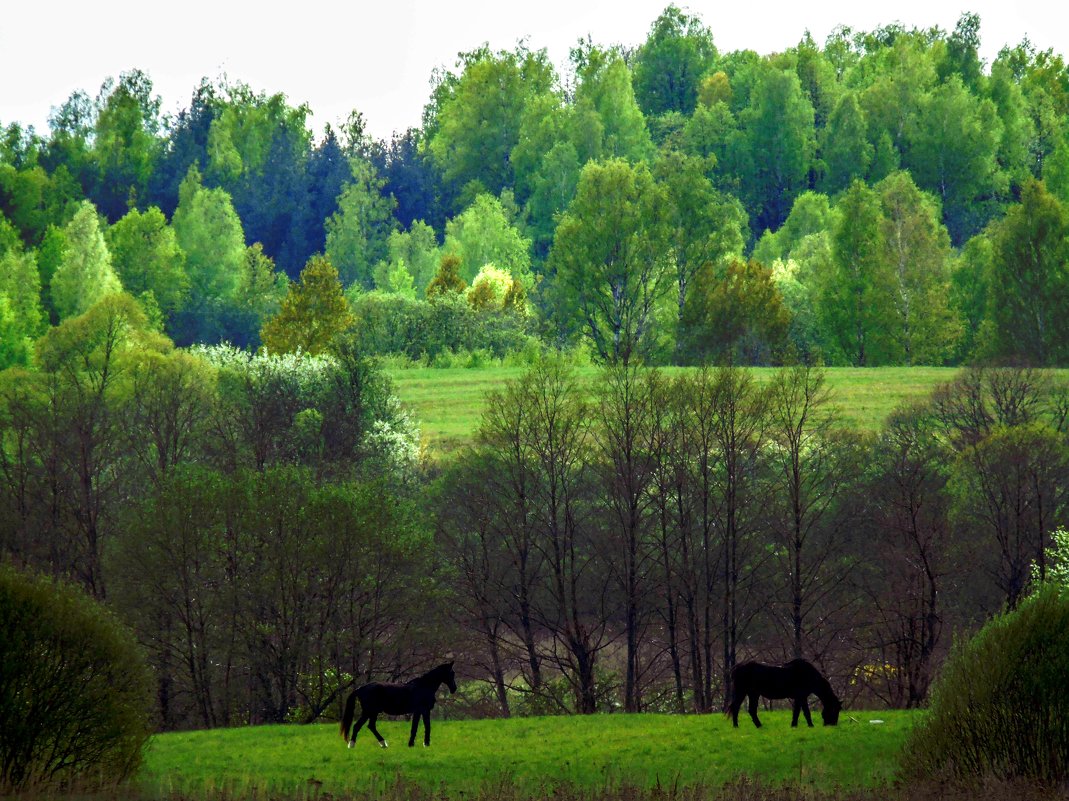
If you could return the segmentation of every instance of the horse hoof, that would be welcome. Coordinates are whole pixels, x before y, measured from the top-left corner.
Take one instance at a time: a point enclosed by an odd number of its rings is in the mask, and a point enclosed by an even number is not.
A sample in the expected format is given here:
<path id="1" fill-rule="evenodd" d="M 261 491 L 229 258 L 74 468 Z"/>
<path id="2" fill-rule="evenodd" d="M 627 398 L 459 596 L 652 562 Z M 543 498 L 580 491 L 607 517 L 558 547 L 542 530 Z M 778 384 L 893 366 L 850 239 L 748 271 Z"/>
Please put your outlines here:
<path id="1" fill-rule="evenodd" d="M 388 748 L 388 744 L 386 740 L 382 741 L 381 746 L 383 749 Z"/>
<path id="2" fill-rule="evenodd" d="M 350 750 L 351 749 L 354 747 L 354 743 L 353 741 L 349 741 L 347 746 Z"/>

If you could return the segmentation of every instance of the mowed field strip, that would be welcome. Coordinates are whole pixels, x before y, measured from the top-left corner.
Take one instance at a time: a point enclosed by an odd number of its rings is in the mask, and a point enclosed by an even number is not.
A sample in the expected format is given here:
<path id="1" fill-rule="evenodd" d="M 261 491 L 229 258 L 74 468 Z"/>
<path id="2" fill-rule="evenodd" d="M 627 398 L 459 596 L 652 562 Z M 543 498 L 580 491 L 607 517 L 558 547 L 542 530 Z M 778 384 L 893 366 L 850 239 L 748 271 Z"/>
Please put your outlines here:
<path id="1" fill-rule="evenodd" d="M 431 368 L 393 369 L 389 371 L 398 396 L 420 424 L 424 446 L 432 457 L 448 455 L 471 441 L 483 411 L 486 394 L 523 374 L 524 367 L 492 368 Z M 833 401 L 840 409 L 844 418 L 864 431 L 877 431 L 894 409 L 903 404 L 924 401 L 937 385 L 953 380 L 959 372 L 958 368 L 895 367 L 891 368 L 827 368 L 827 378 Z M 601 372 L 597 367 L 578 368 L 576 374 L 581 383 L 592 386 Z M 766 381 L 774 372 L 774 368 L 749 368 L 759 381 Z M 666 375 L 672 376 L 691 368 L 663 368 Z"/>

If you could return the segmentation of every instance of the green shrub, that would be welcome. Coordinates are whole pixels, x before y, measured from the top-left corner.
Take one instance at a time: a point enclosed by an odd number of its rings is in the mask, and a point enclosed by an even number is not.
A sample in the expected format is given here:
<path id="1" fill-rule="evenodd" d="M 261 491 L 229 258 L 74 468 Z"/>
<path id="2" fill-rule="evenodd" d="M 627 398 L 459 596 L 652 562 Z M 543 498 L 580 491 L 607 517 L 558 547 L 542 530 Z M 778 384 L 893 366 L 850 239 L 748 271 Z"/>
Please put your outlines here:
<path id="1" fill-rule="evenodd" d="M 1069 694 L 1065 691 L 1069 672 L 1069 590 L 1048 584 L 1014 610 L 992 619 L 974 638 L 955 647 L 933 691 L 930 711 L 923 723 L 914 728 L 903 752 L 903 769 L 908 776 L 923 777 L 1025 779 L 1051 784 L 1069 780 Z"/>
<path id="2" fill-rule="evenodd" d="M 350 298 L 356 321 L 354 328 L 355 335 L 367 352 L 379 355 L 404 355 L 410 359 L 432 362 L 445 353 L 487 351 L 494 359 L 538 345 L 530 330 L 531 322 L 527 317 L 506 311 L 479 311 L 471 307 L 462 297 L 446 296 L 432 302 L 369 291 Z"/>
<path id="3" fill-rule="evenodd" d="M 123 780 L 138 767 L 149 732 L 150 678 L 133 637 L 107 610 L 77 589 L 0 564 L 0 794 L 32 788 L 99 787 Z"/>

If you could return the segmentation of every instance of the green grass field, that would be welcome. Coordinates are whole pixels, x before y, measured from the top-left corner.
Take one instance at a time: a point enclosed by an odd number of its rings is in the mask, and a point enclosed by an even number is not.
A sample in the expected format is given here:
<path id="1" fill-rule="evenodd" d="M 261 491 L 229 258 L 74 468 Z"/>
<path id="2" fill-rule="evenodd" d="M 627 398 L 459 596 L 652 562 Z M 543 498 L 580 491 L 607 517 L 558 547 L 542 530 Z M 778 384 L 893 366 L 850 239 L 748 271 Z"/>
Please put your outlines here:
<path id="1" fill-rule="evenodd" d="M 451 453 L 469 441 L 479 422 L 487 392 L 522 374 L 523 368 L 415 368 L 390 370 L 398 396 L 420 422 L 425 446 L 432 456 Z M 876 431 L 896 407 L 904 403 L 924 400 L 938 384 L 952 380 L 958 371 L 953 368 L 900 367 L 896 368 L 828 368 L 827 374 L 833 397 L 845 417 L 863 430 Z M 579 380 L 592 384 L 599 373 L 598 367 L 578 369 Z M 774 372 L 767 368 L 753 368 L 759 380 L 766 380 Z M 666 368 L 667 373 L 672 374 L 683 368 Z"/>
<path id="2" fill-rule="evenodd" d="M 885 783 L 894 775 L 896 755 L 915 716 L 907 712 L 844 712 L 839 727 L 817 727 L 790 729 L 789 710 L 762 712 L 763 729 L 756 730 L 747 718 L 736 731 L 723 715 L 613 715 L 432 722 L 432 748 L 423 748 L 421 731 L 416 748 L 407 748 L 408 722 L 398 720 L 380 721 L 380 730 L 391 746 L 383 750 L 365 728 L 351 751 L 344 746 L 336 724 L 256 727 L 158 735 L 152 740 L 140 779 L 145 791 L 154 795 L 187 794 L 200 797 L 225 793 L 246 797 L 256 794 L 303 796 L 313 786 L 333 795 L 380 790 L 398 782 L 433 789 L 453 799 L 502 782 L 533 794 L 560 785 L 591 788 L 628 784 L 643 787 L 681 785 L 721 786 L 743 776 L 768 784 L 863 788 Z"/>

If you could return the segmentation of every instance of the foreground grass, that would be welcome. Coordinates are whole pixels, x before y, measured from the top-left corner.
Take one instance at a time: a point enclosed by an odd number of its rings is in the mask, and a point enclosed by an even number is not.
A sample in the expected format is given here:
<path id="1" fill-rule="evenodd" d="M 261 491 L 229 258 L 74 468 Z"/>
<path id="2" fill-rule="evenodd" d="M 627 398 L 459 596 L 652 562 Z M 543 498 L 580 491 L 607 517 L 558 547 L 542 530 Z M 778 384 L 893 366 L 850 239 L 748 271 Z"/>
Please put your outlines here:
<path id="1" fill-rule="evenodd" d="M 554 788 L 658 787 L 721 787 L 744 778 L 764 784 L 817 788 L 869 788 L 892 780 L 896 757 L 914 717 L 908 712 L 850 713 L 837 728 L 790 729 L 788 711 L 762 712 L 763 728 L 757 731 L 747 719 L 736 731 L 724 716 L 624 715 L 473 721 L 432 721 L 433 746 L 407 748 L 408 722 L 387 720 L 378 727 L 391 746 L 382 750 L 365 729 L 352 750 L 346 749 L 335 725 L 273 726 L 159 735 L 152 740 L 140 779 L 144 791 L 152 795 L 235 796 L 269 795 L 304 796 L 310 791 L 341 795 L 385 793 L 399 782 L 456 798 L 480 794 L 495 785 L 534 795 L 550 796 Z"/>
<path id="2" fill-rule="evenodd" d="M 432 455 L 448 455 L 470 441 L 484 409 L 486 393 L 518 377 L 525 371 L 521 368 L 444 368 L 395 369 L 390 371 L 398 396 L 413 413 L 421 426 L 425 444 Z M 864 431 L 877 431 L 897 406 L 925 399 L 937 385 L 952 380 L 958 371 L 954 368 L 897 367 L 893 368 L 828 368 L 827 375 L 833 399 L 846 419 Z M 588 367 L 577 370 L 579 380 L 591 387 L 599 374 L 599 368 Z M 766 381 L 775 371 L 768 368 L 752 368 L 757 380 Z M 686 368 L 665 368 L 666 375 L 674 375 Z"/>

